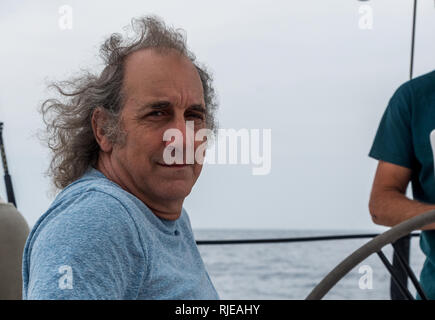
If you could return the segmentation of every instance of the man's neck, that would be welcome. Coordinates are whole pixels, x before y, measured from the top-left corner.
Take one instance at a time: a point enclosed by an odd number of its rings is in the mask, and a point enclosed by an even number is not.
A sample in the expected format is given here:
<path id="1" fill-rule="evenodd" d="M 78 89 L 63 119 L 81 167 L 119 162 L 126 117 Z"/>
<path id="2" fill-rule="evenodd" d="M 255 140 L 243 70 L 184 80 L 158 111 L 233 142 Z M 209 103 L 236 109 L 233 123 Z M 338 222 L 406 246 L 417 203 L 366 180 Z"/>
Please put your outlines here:
<path id="1" fill-rule="evenodd" d="M 98 170 L 104 174 L 106 178 L 117 184 L 124 190 L 134 195 L 140 200 L 158 217 L 162 219 L 169 220 L 175 220 L 179 218 L 181 214 L 182 208 L 183 200 L 175 201 L 165 201 L 163 198 L 160 202 L 158 199 L 150 199 L 136 188 L 133 184 L 129 184 L 125 182 L 128 179 L 122 179 L 122 177 L 116 173 L 111 164 L 109 158 L 104 156 L 100 154 L 100 156 L 95 167 Z"/>

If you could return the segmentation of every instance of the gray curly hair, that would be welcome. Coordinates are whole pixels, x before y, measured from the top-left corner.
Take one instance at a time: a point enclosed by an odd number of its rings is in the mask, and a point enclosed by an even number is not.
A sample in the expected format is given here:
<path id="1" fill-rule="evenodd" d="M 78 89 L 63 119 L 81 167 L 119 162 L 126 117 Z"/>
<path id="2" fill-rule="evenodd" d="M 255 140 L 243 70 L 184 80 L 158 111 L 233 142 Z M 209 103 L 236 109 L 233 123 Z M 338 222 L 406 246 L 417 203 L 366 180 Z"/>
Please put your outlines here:
<path id="1" fill-rule="evenodd" d="M 104 62 L 104 70 L 98 75 L 85 71 L 76 78 L 65 81 L 52 83 L 49 87 L 55 88 L 64 100 L 52 99 L 45 100 L 40 108 L 47 131 L 43 134 L 42 139 L 46 141 L 53 154 L 47 174 L 51 177 L 54 185 L 57 189 L 62 189 L 82 176 L 89 166 L 94 166 L 97 162 L 100 148 L 94 136 L 91 124 L 92 114 L 97 107 L 102 107 L 108 117 L 104 125 L 104 132 L 113 143 L 122 143 L 124 137 L 121 128 L 121 113 L 124 102 L 122 87 L 124 71 L 124 62 L 127 56 L 134 52 L 144 49 L 152 49 L 162 53 L 170 49 L 175 50 L 189 59 L 195 67 L 201 79 L 206 107 L 206 127 L 216 134 L 217 126 L 215 115 L 218 105 L 212 82 L 212 77 L 204 65 L 199 65 L 194 54 L 187 49 L 185 37 L 180 29 L 174 29 L 167 27 L 161 19 L 155 16 L 146 16 L 139 18 L 132 19 L 130 28 L 134 33 L 133 37 L 121 35 L 117 33 L 112 34 L 102 45 L 100 49 L 100 55 Z"/>

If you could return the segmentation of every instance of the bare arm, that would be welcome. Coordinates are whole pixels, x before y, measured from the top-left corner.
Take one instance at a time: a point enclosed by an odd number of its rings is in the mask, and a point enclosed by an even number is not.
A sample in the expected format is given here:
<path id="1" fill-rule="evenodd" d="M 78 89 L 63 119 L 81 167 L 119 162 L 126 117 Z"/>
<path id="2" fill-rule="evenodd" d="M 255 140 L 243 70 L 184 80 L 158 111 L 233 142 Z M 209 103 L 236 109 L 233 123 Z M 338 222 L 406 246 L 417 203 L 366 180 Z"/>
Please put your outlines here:
<path id="1" fill-rule="evenodd" d="M 411 178 L 411 169 L 383 161 L 379 161 L 372 188 L 369 204 L 369 210 L 374 223 L 386 226 L 392 226 L 418 215 L 431 210 L 435 210 L 435 205 L 426 204 L 415 200 L 411 200 L 406 197 L 406 189 Z M 421 230 L 431 230 L 435 229 L 435 223 L 426 226 Z"/>

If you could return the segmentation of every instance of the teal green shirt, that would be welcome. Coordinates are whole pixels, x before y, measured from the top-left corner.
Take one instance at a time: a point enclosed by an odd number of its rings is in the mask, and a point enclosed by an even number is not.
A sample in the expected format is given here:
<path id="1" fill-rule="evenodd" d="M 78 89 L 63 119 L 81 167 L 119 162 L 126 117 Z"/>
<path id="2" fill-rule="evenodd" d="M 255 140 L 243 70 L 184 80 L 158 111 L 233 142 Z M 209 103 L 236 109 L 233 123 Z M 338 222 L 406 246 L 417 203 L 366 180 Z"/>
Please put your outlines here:
<path id="1" fill-rule="evenodd" d="M 414 199 L 426 203 L 435 204 L 435 179 L 433 153 L 430 142 L 430 134 L 435 128 L 435 70 L 405 83 L 399 87 L 390 100 L 379 126 L 369 156 L 376 159 L 381 160 L 408 168 L 412 170 L 411 181 Z M 427 257 L 420 276 L 420 281 L 425 292 L 430 299 L 435 299 L 435 231 L 425 231 L 421 234 L 420 243 L 421 249 Z"/>

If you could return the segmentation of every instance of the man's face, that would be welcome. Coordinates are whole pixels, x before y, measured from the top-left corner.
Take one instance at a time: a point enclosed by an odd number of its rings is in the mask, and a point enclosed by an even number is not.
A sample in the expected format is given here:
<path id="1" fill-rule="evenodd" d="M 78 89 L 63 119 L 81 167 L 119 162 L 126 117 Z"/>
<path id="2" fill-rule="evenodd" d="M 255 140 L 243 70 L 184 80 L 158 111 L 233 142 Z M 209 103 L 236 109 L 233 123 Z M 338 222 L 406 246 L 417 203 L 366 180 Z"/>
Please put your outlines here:
<path id="1" fill-rule="evenodd" d="M 173 52 L 161 54 L 151 50 L 142 50 L 132 54 L 126 60 L 123 86 L 125 97 L 125 103 L 121 114 L 122 120 L 121 130 L 126 134 L 125 142 L 121 145 L 115 144 L 110 155 L 113 169 L 127 187 L 129 191 L 141 199 L 152 203 L 160 203 L 175 200 L 183 200 L 190 192 L 201 172 L 202 165 L 197 163 L 178 166 L 166 166 L 163 155 L 166 147 L 172 141 L 164 141 L 163 136 L 165 131 L 172 128 L 179 129 L 183 135 L 183 143 L 179 145 L 183 152 L 184 160 L 186 156 L 186 121 L 194 121 L 194 132 L 205 127 L 205 105 L 201 80 L 194 66 L 188 59 Z M 195 150 L 203 141 L 193 142 L 190 138 Z"/>

